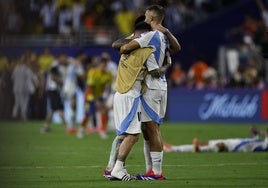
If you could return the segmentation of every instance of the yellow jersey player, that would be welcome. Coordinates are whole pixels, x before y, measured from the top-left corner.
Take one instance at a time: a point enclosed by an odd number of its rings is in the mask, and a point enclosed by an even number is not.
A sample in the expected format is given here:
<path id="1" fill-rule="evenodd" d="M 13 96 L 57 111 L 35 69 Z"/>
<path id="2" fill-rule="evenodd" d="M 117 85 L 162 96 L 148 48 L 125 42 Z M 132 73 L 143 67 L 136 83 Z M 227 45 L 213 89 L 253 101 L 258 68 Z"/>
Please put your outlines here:
<path id="1" fill-rule="evenodd" d="M 111 72 L 106 70 L 107 62 L 108 64 L 108 59 L 104 58 L 101 58 L 98 66 L 94 68 L 92 68 L 88 71 L 87 76 L 85 96 L 85 115 L 82 121 L 81 126 L 78 130 L 77 134 L 78 138 L 83 138 L 85 130 L 85 128 L 88 122 L 89 118 L 92 118 L 94 128 L 98 127 L 97 126 L 96 119 L 97 111 L 98 111 L 100 115 L 100 119 L 99 130 L 101 138 L 106 138 L 105 129 L 106 131 L 107 117 L 107 112 L 106 110 L 103 96 L 105 92 L 110 92 L 113 79 L 113 76 Z"/>

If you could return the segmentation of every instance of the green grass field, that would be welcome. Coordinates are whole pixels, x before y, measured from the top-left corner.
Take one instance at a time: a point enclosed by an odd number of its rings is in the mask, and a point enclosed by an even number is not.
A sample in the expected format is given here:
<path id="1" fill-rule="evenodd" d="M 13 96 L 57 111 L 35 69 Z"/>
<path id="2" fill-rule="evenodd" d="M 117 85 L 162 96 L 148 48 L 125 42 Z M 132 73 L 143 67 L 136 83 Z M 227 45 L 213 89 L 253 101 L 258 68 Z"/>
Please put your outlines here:
<path id="1" fill-rule="evenodd" d="M 163 181 L 141 181 L 123 182 L 106 180 L 102 175 L 103 170 L 106 165 L 109 155 L 110 147 L 115 134 L 110 133 L 108 140 L 101 140 L 98 134 L 87 135 L 84 139 L 77 139 L 75 135 L 66 135 L 61 126 L 56 125 L 52 125 L 53 132 L 46 134 L 40 134 L 39 131 L 42 122 L 37 121 L 25 122 L 10 122 L 2 121 L 0 124 L 0 188 L 7 188 L 75 188 L 112 187 L 120 188 L 125 187 L 129 188 L 134 187 L 145 188 L 162 187 L 166 188 L 189 187 L 211 187 L 215 188 L 222 187 L 268 187 L 268 153 L 164 153 L 163 171 L 168 180 Z M 169 123 L 165 123 L 162 127 L 162 135 L 165 141 L 175 145 L 192 143 L 193 136 L 203 140 L 216 138 L 247 137 L 249 124 L 238 124 L 188 123 L 173 124 Z M 132 175 L 145 172 L 143 155 L 142 138 L 141 136 L 139 141 L 134 147 L 127 161 L 127 169 Z M 264 128 L 264 124 L 258 126 Z"/>

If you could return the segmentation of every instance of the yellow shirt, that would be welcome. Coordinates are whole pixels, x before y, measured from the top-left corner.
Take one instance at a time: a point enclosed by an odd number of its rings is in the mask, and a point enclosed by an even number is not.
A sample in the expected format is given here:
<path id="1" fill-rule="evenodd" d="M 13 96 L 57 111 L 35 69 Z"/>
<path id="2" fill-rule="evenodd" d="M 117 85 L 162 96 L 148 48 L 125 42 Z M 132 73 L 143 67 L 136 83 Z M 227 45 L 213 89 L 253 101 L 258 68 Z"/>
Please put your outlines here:
<path id="1" fill-rule="evenodd" d="M 48 71 L 51 65 L 54 60 L 55 59 L 53 55 L 41 55 L 38 60 L 38 64 L 40 67 L 41 72 L 43 73 Z"/>
<path id="2" fill-rule="evenodd" d="M 97 67 L 98 68 L 93 68 L 88 71 L 87 76 L 87 86 L 90 86 L 92 89 L 92 93 L 94 94 L 94 98 L 97 98 L 102 97 L 104 91 L 106 87 L 107 86 L 111 86 L 113 80 L 113 76 L 111 72 L 104 70 L 104 71 Z"/>
<path id="3" fill-rule="evenodd" d="M 126 35 L 131 34 L 133 30 L 133 22 L 135 21 L 136 15 L 133 13 L 129 11 L 127 12 L 121 12 L 116 15 L 114 19 L 115 23 L 116 23 L 121 34 Z"/>
<path id="4" fill-rule="evenodd" d="M 0 71 L 3 71 L 7 69 L 8 67 L 8 59 L 5 57 L 0 57 Z"/>

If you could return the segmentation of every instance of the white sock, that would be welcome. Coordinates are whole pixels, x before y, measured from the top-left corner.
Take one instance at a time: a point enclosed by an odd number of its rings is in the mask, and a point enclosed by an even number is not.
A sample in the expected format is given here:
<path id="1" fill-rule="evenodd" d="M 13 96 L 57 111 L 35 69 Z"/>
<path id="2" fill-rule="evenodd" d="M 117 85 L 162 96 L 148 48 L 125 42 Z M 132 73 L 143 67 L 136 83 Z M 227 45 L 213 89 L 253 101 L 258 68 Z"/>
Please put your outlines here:
<path id="1" fill-rule="evenodd" d="M 70 118 L 70 122 L 69 120 L 67 128 L 69 129 L 73 129 L 75 125 L 75 113 L 73 109 L 71 107 L 69 116 Z"/>
<path id="2" fill-rule="evenodd" d="M 149 141 L 145 140 L 144 141 L 144 153 L 146 168 L 146 172 L 147 172 L 152 169 L 152 159 L 150 153 L 150 148 Z"/>
<path id="3" fill-rule="evenodd" d="M 112 170 L 115 164 L 117 158 L 118 150 L 119 147 L 122 141 L 122 139 L 118 139 L 118 137 L 115 137 L 115 139 L 113 141 L 110 153 L 109 160 L 108 164 L 106 168 L 108 170 Z"/>
<path id="4" fill-rule="evenodd" d="M 162 167 L 163 155 L 163 151 L 161 152 L 150 152 L 150 153 L 152 160 L 152 168 L 153 172 L 157 175 L 161 175 L 162 173 Z"/>
<path id="5" fill-rule="evenodd" d="M 74 129 L 75 128 L 76 120 L 76 111 L 72 110 L 70 111 L 72 111 L 71 114 L 71 129 Z"/>
<path id="6" fill-rule="evenodd" d="M 120 179 L 125 175 L 126 175 L 124 168 L 124 162 L 122 161 L 116 160 L 116 162 L 112 171 L 111 174 L 113 176 Z"/>

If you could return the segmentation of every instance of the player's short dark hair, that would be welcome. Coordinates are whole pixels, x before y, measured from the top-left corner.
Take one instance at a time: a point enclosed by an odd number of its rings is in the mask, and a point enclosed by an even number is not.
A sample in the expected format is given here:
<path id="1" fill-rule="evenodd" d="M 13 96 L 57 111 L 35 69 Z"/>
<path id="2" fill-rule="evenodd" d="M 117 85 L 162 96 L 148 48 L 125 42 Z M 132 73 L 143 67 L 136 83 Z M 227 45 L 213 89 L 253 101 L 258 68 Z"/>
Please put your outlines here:
<path id="1" fill-rule="evenodd" d="M 139 15 L 141 16 L 137 17 L 134 23 L 134 29 L 135 31 L 140 30 L 145 30 L 149 31 L 151 30 L 151 26 L 145 22 L 144 23 L 145 17 L 145 15 Z"/>
<path id="2" fill-rule="evenodd" d="M 145 15 L 141 15 L 137 17 L 134 23 L 134 27 L 137 23 L 142 22 L 145 20 Z"/>
<path id="3" fill-rule="evenodd" d="M 163 20 L 165 16 L 165 10 L 162 6 L 158 5 L 152 5 L 148 7 L 147 7 L 146 11 L 147 10 L 155 12 L 158 17 Z"/>
<path id="4" fill-rule="evenodd" d="M 100 60 L 100 62 L 104 63 L 108 63 L 109 59 L 105 58 L 106 57 L 101 57 Z"/>
<path id="5" fill-rule="evenodd" d="M 135 23 L 134 29 L 135 31 L 139 30 L 143 30 L 150 31 L 151 29 L 151 28 L 150 24 L 145 23 L 147 22 L 142 21 L 140 23 L 139 21 L 136 25 Z"/>

